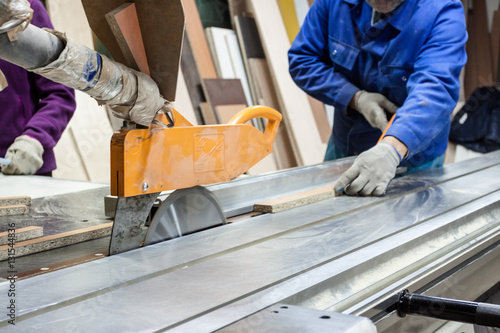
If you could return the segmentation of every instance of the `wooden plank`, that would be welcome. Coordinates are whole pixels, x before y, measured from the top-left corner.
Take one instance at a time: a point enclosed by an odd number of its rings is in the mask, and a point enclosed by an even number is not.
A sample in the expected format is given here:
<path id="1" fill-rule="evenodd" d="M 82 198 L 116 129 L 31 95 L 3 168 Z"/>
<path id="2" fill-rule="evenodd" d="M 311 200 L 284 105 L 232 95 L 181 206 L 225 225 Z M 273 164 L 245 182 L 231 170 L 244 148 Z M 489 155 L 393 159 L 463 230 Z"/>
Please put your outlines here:
<path id="1" fill-rule="evenodd" d="M 300 193 L 255 204 L 254 207 L 254 211 L 268 213 L 275 213 L 286 210 L 316 202 L 330 198 L 335 196 L 335 192 L 333 186 L 328 186 L 316 189 L 315 189 Z"/>
<path id="2" fill-rule="evenodd" d="M 126 65 L 127 63 L 118 43 L 114 36 L 112 31 L 106 20 L 105 15 L 116 8 L 122 5 L 127 0 L 108 0 L 104 1 L 100 0 L 81 0 L 88 21 L 93 31 L 114 59 L 119 62 Z M 65 16 L 69 18 L 73 18 L 77 15 L 71 11 L 61 12 L 61 16 Z M 67 13 L 72 13 L 72 15 L 67 15 Z M 58 0 L 66 2 L 67 0 Z"/>
<path id="3" fill-rule="evenodd" d="M 485 86 L 489 86 L 493 85 L 493 67 L 491 55 L 491 45 L 489 35 L 488 19 L 486 5 L 486 0 L 473 0 L 474 16 L 475 16 L 474 23 L 474 30 L 475 34 L 473 38 L 478 39 L 475 45 L 477 54 L 480 55 L 480 59 L 477 63 L 477 81 L 478 87 Z"/>
<path id="4" fill-rule="evenodd" d="M 189 121 L 194 125 L 198 125 L 197 117 L 195 112 L 190 98 L 188 89 L 186 85 L 182 71 L 180 71 L 178 77 L 177 89 L 176 94 L 175 102 L 172 103 L 175 109 L 179 112 Z"/>
<path id="5" fill-rule="evenodd" d="M 181 68 L 192 105 L 195 112 L 197 118 L 200 125 L 205 124 L 201 111 L 200 106 L 201 103 L 206 102 L 205 96 L 202 87 L 201 80 L 190 44 L 189 40 L 189 36 L 186 35 L 183 45 L 182 51 L 181 64 Z M 216 117 L 212 115 L 212 119 Z"/>
<path id="6" fill-rule="evenodd" d="M 106 224 L 100 225 L 72 231 L 54 235 L 42 237 L 35 239 L 19 242 L 14 245 L 15 253 L 16 258 L 30 254 L 37 253 L 78 243 L 94 239 L 105 237 L 111 234 L 112 223 L 108 223 Z M 0 246 L 0 261 L 6 260 L 9 256 L 8 251 L 11 247 L 8 245 Z"/>
<path id="7" fill-rule="evenodd" d="M 280 103 L 282 113 L 291 135 L 290 137 L 297 162 L 301 165 L 320 163 L 323 159 L 326 145 L 322 143 L 306 94 L 301 89 L 297 87 L 290 76 L 288 69 L 288 60 L 287 53 L 290 47 L 286 31 L 282 23 L 278 6 L 274 1 L 258 0 L 249 0 L 253 9 L 259 30 L 260 35 L 271 70 L 277 93 Z"/>
<path id="8" fill-rule="evenodd" d="M 290 44 L 291 44 L 297 35 L 300 29 L 296 10 L 294 1 L 286 0 L 277 0 L 282 19 L 287 33 Z"/>
<path id="9" fill-rule="evenodd" d="M 124 4 L 105 15 L 105 17 L 115 37 L 126 60 L 128 66 L 134 69 L 150 75 L 150 73 L 138 19 L 136 8 L 134 3 L 124 3 Z"/>
<path id="10" fill-rule="evenodd" d="M 216 78 L 217 76 L 215 68 L 210 53 L 203 29 L 199 14 L 196 5 L 195 0 L 183 0 L 184 7 L 186 12 L 186 29 L 197 66 L 202 78 Z"/>
<path id="11" fill-rule="evenodd" d="M 164 98 L 170 101 L 175 101 L 177 83 L 185 24 L 185 16 L 181 0 L 172 0 L 168 1 L 160 0 L 134 0 L 137 8 L 137 13 L 139 21 L 150 71 L 151 77 L 158 85 L 160 92 Z"/>
<path id="12" fill-rule="evenodd" d="M 240 111 L 246 108 L 246 104 L 237 104 L 235 105 L 220 105 L 215 107 L 215 110 L 219 120 L 220 120 L 221 124 L 225 124 L 229 122 L 230 119 Z M 250 121 L 246 123 L 250 125 L 252 125 Z"/>
<path id="13" fill-rule="evenodd" d="M 225 105 L 246 104 L 246 99 L 240 79 L 205 79 L 203 80 L 207 95 L 207 100 L 214 109 L 216 106 Z"/>
<path id="14" fill-rule="evenodd" d="M 475 15 L 470 10 L 468 14 L 468 19 L 467 28 L 469 36 L 468 40 L 466 44 L 466 50 L 468 58 L 466 66 L 464 84 L 465 82 L 465 99 L 469 98 L 477 87 L 477 59 L 478 61 L 476 49 L 477 50 L 476 44 L 477 40 L 475 37 Z"/>
<path id="15" fill-rule="evenodd" d="M 256 23 L 254 18 L 242 16 L 237 16 L 235 19 L 235 30 L 239 39 L 242 52 L 244 58 L 265 58 L 265 54 L 264 51 Z"/>
<path id="16" fill-rule="evenodd" d="M 32 226 L 28 227 L 15 229 L 15 233 L 3 232 L 0 233 L 0 245 L 6 245 L 10 242 L 16 243 L 19 242 L 32 239 L 43 236 L 43 227 L 37 226 Z M 8 236 L 11 235 L 11 237 Z"/>
<path id="17" fill-rule="evenodd" d="M 17 196 L 13 197 L 6 197 L 0 198 L 0 206 L 22 205 L 31 205 L 31 197 L 27 196 Z"/>
<path id="18" fill-rule="evenodd" d="M 23 205 L 11 205 L 9 206 L 1 206 L 0 209 L 0 216 L 4 216 L 23 215 L 29 213 L 29 206 Z"/>
<path id="19" fill-rule="evenodd" d="M 491 45 L 492 53 L 493 71 L 494 81 L 498 84 L 500 81 L 499 71 L 500 57 L 500 10 L 496 10 L 493 15 L 493 18 L 491 34 Z"/>
<path id="20" fill-rule="evenodd" d="M 251 77 L 254 79 L 252 83 L 255 87 L 257 98 L 257 104 L 265 105 L 280 111 L 280 106 L 271 77 L 271 73 L 268 65 L 266 59 L 254 58 L 250 58 L 249 62 Z M 284 169 L 294 167 L 298 165 L 295 157 L 286 122 L 282 121 L 278 130 L 274 146 L 274 153 L 278 169 Z"/>
<path id="21" fill-rule="evenodd" d="M 205 125 L 218 124 L 218 121 L 213 110 L 209 104 L 208 102 L 204 102 L 200 103 L 200 110 L 204 120 Z"/>

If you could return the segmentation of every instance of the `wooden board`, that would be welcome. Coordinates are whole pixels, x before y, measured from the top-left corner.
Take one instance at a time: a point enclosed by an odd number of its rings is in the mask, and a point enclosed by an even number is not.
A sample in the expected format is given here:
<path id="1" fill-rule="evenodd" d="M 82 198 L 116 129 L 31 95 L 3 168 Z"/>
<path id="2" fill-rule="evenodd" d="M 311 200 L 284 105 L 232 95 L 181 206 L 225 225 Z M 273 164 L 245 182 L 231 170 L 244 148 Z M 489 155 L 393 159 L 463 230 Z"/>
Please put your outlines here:
<path id="1" fill-rule="evenodd" d="M 494 81 L 498 84 L 500 81 L 499 71 L 500 57 L 500 10 L 496 10 L 494 13 L 493 18 L 491 34 L 491 45 L 492 53 L 493 71 Z"/>
<path id="2" fill-rule="evenodd" d="M 128 66 L 134 69 L 150 75 L 150 73 L 138 19 L 136 8 L 134 3 L 124 3 L 124 4 L 105 15 L 107 21 L 115 37 L 126 60 Z"/>
<path id="3" fill-rule="evenodd" d="M 181 0 L 134 0 L 136 7 L 150 71 L 151 77 L 158 85 L 160 92 L 164 98 L 170 101 L 175 101 L 177 81 L 179 69 L 184 30 L 186 24 L 184 11 Z"/>
<path id="4" fill-rule="evenodd" d="M 43 227 L 35 226 L 28 227 L 15 229 L 15 233 L 10 235 L 14 235 L 13 240 L 14 243 L 20 242 L 36 238 L 43 236 Z M 6 232 L 0 232 L 0 245 L 6 245 L 10 242 L 12 242 L 11 238 L 8 231 Z"/>
<path id="5" fill-rule="evenodd" d="M 218 120 L 215 116 L 214 110 L 211 107 L 208 102 L 203 102 L 201 103 L 200 104 L 200 110 L 204 120 L 204 124 L 209 125 L 214 124 L 218 124 Z"/>
<path id="6" fill-rule="evenodd" d="M 194 125 L 198 125 L 199 124 L 190 98 L 188 89 L 182 71 L 180 71 L 178 77 L 177 89 L 175 101 L 173 104 L 174 108 L 179 112 L 189 121 Z"/>
<path id="7" fill-rule="evenodd" d="M 199 72 L 202 78 L 216 78 L 217 76 L 216 72 L 210 53 L 203 29 L 199 14 L 196 5 L 195 0 L 183 0 L 184 7 L 186 12 L 186 31 L 189 37 L 189 40 Z"/>
<path id="8" fill-rule="evenodd" d="M 287 33 L 290 44 L 291 44 L 297 35 L 299 31 L 299 23 L 297 18 L 297 14 L 294 1 L 286 0 L 277 0 L 278 5 L 280 10 L 282 19 Z"/>
<path id="9" fill-rule="evenodd" d="M 8 206 L 0 206 L 0 216 L 4 216 L 23 215 L 29 213 L 29 206 L 25 205 L 12 205 Z"/>
<path id="10" fill-rule="evenodd" d="M 2 206 L 21 205 L 31 205 L 31 197 L 27 196 L 16 196 L 14 197 L 4 197 L 0 198 L 0 207 Z"/>
<path id="11" fill-rule="evenodd" d="M 261 39 L 263 41 L 266 57 L 270 66 L 281 108 L 282 113 L 289 131 L 292 144 L 297 162 L 301 165 L 306 165 L 322 162 L 326 145 L 322 143 L 306 94 L 301 89 L 297 87 L 290 76 L 288 69 L 288 60 L 287 53 L 290 47 L 286 31 L 282 23 L 280 12 L 278 6 L 274 1 L 258 0 L 249 0 L 252 6 L 255 16 Z"/>
<path id="12" fill-rule="evenodd" d="M 265 58 L 265 55 L 261 40 L 258 31 L 256 23 L 254 18 L 242 16 L 237 16 L 235 19 L 235 30 L 238 36 L 239 41 L 242 52 L 244 58 Z"/>
<path id="13" fill-rule="evenodd" d="M 181 68 L 184 78 L 184 79 L 194 111 L 200 125 L 205 124 L 200 107 L 200 103 L 207 102 L 202 88 L 200 73 L 198 71 L 196 63 L 192 51 L 189 40 L 189 36 L 185 35 L 185 40 L 183 44 L 181 62 Z M 216 117 L 212 115 L 212 119 Z"/>
<path id="14" fill-rule="evenodd" d="M 122 53 L 119 45 L 115 38 L 111 29 L 106 20 L 105 15 L 106 14 L 122 5 L 127 0 L 108 0 L 104 1 L 100 0 L 80 0 L 84 8 L 87 19 L 95 34 L 106 48 L 113 58 L 115 60 L 126 65 L 126 59 Z M 71 11 L 62 12 L 60 15 L 70 18 L 75 18 L 75 12 L 70 15 L 66 14 Z M 66 0 L 57 0 L 60 1 L 68 1 Z"/>
<path id="15" fill-rule="evenodd" d="M 246 108 L 246 104 L 238 104 L 234 105 L 220 105 L 215 107 L 216 115 L 217 113 L 218 118 L 222 124 L 225 124 L 229 122 L 232 118 L 235 115 L 240 111 Z M 247 121 L 247 124 L 251 125 L 251 123 Z"/>
<path id="16" fill-rule="evenodd" d="M 63 233 L 34 239 L 21 242 L 17 242 L 14 246 L 16 258 L 30 254 L 37 253 L 53 249 L 94 239 L 105 237 L 111 234 L 112 223 L 108 223 L 102 225 L 91 227 Z M 4 246 L 0 246 L 0 261 L 6 260 L 9 256 L 8 251 L 10 248 L 8 244 Z"/>
<path id="17" fill-rule="evenodd" d="M 300 28 L 302 26 L 304 22 L 310 7 L 308 0 L 294 0 L 297 17 L 298 23 Z"/>
<path id="18" fill-rule="evenodd" d="M 467 28 L 469 36 L 468 40 L 466 44 L 466 50 L 468 58 L 465 71 L 465 77 L 464 81 L 465 85 L 465 99 L 469 98 L 477 87 L 477 78 L 478 74 L 477 63 L 477 49 L 476 45 L 477 39 L 473 36 L 475 36 L 475 15 L 470 10 L 468 14 L 468 19 Z"/>
<path id="19" fill-rule="evenodd" d="M 250 58 L 249 61 L 250 72 L 253 79 L 252 83 L 256 92 L 257 104 L 265 105 L 280 111 L 280 106 L 272 81 L 270 70 L 268 65 L 266 59 L 256 58 Z M 278 130 L 274 145 L 274 155 L 278 169 L 284 169 L 294 167 L 298 165 L 295 157 L 286 122 L 282 121 Z"/>
<path id="20" fill-rule="evenodd" d="M 181 0 L 172 1 L 154 0 L 134 0 L 150 71 L 152 79 L 158 84 L 160 92 L 167 100 L 174 101 L 175 93 L 184 27 L 184 18 Z M 115 60 L 127 66 L 127 62 L 106 20 L 105 15 L 123 4 L 125 0 L 82 0 L 90 25 L 97 36 Z M 168 26 L 168 29 L 161 29 L 162 26 Z"/>
<path id="21" fill-rule="evenodd" d="M 286 210 L 316 202 L 330 198 L 335 196 L 335 191 L 332 185 L 296 194 L 255 204 L 254 207 L 254 211 L 268 213 L 275 213 Z"/>
<path id="22" fill-rule="evenodd" d="M 210 104 L 214 108 L 221 105 L 229 105 L 242 104 L 246 105 L 246 100 L 242 85 L 240 79 L 205 79 L 203 80 L 207 95 L 207 100 Z"/>
<path id="23" fill-rule="evenodd" d="M 210 47 L 219 78 L 228 79 L 240 79 L 246 98 L 246 102 L 248 106 L 254 105 L 251 94 L 249 84 L 236 34 L 233 30 L 213 27 L 206 29 L 207 39 L 209 42 Z"/>
<path id="24" fill-rule="evenodd" d="M 487 17 L 486 0 L 473 0 L 474 16 L 475 16 L 474 23 L 474 35 L 470 37 L 478 40 L 475 42 L 476 52 L 480 57 L 477 62 L 477 83 L 478 87 L 485 86 L 489 86 L 493 85 L 493 67 L 491 55 L 491 45 L 489 36 L 488 19 Z"/>

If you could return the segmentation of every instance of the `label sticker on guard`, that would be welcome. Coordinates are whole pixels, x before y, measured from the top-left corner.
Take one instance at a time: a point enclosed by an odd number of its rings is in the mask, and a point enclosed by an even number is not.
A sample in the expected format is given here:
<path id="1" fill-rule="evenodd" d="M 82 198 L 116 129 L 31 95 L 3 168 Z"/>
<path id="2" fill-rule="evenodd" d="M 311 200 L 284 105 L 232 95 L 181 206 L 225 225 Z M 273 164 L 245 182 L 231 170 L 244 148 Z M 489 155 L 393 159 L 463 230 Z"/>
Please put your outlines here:
<path id="1" fill-rule="evenodd" d="M 224 170 L 224 151 L 225 143 L 223 134 L 203 134 L 201 135 L 195 135 L 194 142 L 195 145 L 194 150 L 194 171 L 197 173 Z"/>

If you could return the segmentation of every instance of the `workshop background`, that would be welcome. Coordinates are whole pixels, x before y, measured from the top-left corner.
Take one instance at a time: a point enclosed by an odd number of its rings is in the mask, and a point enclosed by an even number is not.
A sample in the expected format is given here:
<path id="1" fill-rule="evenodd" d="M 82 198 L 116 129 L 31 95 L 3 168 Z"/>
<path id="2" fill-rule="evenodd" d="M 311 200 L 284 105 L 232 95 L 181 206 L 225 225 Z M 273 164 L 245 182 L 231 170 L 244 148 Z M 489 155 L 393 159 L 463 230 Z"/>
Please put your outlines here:
<path id="1" fill-rule="evenodd" d="M 313 0 L 288 0 L 256 1 L 228 0 L 185 0 L 186 26 L 178 84 L 174 107 L 194 124 L 208 124 L 225 123 L 237 112 L 248 106 L 259 104 L 269 106 L 281 112 L 284 117 L 274 145 L 274 152 L 250 170 L 248 174 L 259 174 L 304 165 L 322 162 L 333 122 L 333 108 L 310 97 L 296 86 L 288 72 L 287 52 L 302 23 Z M 120 128 L 122 122 L 114 117 L 94 100 L 84 93 L 77 91 L 77 111 L 55 149 L 58 166 L 53 175 L 57 178 L 109 183 L 110 141 L 113 131 Z M 457 114 L 464 106 L 466 101 L 472 96 L 473 111 L 495 94 L 494 86 L 499 84 L 498 71 L 500 36 L 500 13 L 498 0 L 463 0 L 469 35 L 467 46 L 468 62 L 461 75 L 462 88 L 459 102 L 452 115 Z M 102 53 L 110 55 L 91 31 L 80 0 L 46 0 L 45 4 L 56 29 L 67 33 L 68 37 Z M 482 154 L 476 145 L 468 145 L 461 142 L 460 133 L 464 128 L 460 127 L 467 117 L 462 112 L 461 119 L 454 122 L 456 138 L 450 143 L 445 160 L 445 164 L 463 160 Z M 486 93 L 479 96 L 480 102 L 473 94 L 478 87 L 487 87 Z M 496 142 L 490 150 L 500 147 Z M 71 16 L 58 14 L 72 12 Z M 473 139 L 480 136 L 485 133 L 477 133 Z M 255 127 L 263 125 L 254 121 Z"/>

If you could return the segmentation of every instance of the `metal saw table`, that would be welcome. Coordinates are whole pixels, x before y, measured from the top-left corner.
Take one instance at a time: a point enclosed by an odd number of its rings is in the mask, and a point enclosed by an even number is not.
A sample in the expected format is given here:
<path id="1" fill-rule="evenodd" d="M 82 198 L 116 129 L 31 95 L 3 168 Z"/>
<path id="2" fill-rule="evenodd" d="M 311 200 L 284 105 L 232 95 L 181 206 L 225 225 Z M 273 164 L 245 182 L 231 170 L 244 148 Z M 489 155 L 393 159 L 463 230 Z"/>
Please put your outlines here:
<path id="1" fill-rule="evenodd" d="M 233 223 L 16 282 L 16 326 L 10 325 L 5 314 L 0 323 L 0 332 L 213 332 L 266 331 L 266 323 L 272 325 L 267 312 L 290 306 L 290 310 L 318 311 L 323 319 L 325 311 L 370 318 L 376 325 L 378 332 L 435 332 L 446 322 L 424 317 L 399 318 L 391 308 L 399 291 L 406 289 L 423 294 L 474 301 L 500 282 L 500 151 L 478 158 L 394 179 L 385 197 L 337 197 L 274 214 L 266 214 L 241 219 Z M 207 186 L 217 197 L 226 215 L 244 214 L 256 202 L 333 183 L 353 160 L 348 159 L 241 179 L 232 182 Z M 8 281 L 0 283 L 0 306 L 7 306 L 9 285 Z M 89 184 L 92 188 L 80 191 L 106 191 L 106 186 Z M 299 316 L 284 316 L 283 323 Z M 96 217 L 96 223 L 106 218 Z"/>

